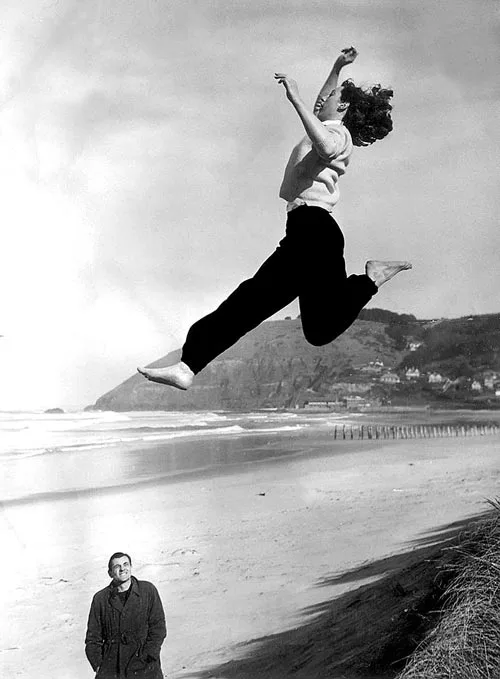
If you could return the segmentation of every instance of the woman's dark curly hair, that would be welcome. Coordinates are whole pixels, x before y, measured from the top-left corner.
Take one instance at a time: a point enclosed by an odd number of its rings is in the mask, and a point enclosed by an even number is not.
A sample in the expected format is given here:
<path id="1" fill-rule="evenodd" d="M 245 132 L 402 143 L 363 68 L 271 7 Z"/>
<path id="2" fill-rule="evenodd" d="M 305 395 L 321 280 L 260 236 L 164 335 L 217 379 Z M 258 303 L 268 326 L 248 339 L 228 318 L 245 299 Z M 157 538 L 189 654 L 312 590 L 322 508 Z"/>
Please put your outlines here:
<path id="1" fill-rule="evenodd" d="M 384 89 L 378 84 L 366 89 L 358 87 L 350 80 L 345 80 L 342 85 L 341 102 L 350 103 L 342 122 L 350 132 L 354 146 L 368 146 L 377 140 L 382 139 L 394 128 L 390 114 L 392 108 L 390 101 L 394 92 L 390 89 Z"/>

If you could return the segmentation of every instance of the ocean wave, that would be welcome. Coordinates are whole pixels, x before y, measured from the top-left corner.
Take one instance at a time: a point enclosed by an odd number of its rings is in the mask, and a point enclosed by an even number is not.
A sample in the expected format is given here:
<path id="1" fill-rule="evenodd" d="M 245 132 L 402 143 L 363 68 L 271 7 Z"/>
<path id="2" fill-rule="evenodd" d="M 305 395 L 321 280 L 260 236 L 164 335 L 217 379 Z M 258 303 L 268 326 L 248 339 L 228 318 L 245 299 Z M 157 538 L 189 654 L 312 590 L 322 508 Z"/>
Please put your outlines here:
<path id="1" fill-rule="evenodd" d="M 249 428 L 244 431 L 248 434 L 265 433 L 267 434 L 272 433 L 278 433 L 290 431 L 294 431 L 303 430 L 311 426 L 311 425 L 307 423 L 290 425 L 276 426 L 271 426 L 263 428 Z"/>
<path id="2" fill-rule="evenodd" d="M 200 436 L 231 436 L 287 433 L 308 428 L 332 427 L 336 425 L 353 423 L 353 414 L 308 414 L 293 412 L 273 411 L 246 413 L 210 411 L 182 412 L 148 411 L 118 413 L 102 411 L 48 415 L 41 413 L 3 414 L 0 418 L 0 462 L 44 455 L 52 455 L 64 452 L 91 450 L 119 445 L 128 445 Z"/>
<path id="3" fill-rule="evenodd" d="M 239 424 L 227 424 L 221 427 L 208 427 L 192 426 L 181 429 L 162 427 L 139 427 L 121 432 L 121 435 L 99 432 L 93 432 L 91 436 L 86 436 L 70 439 L 66 438 L 50 445 L 36 445 L 34 441 L 30 445 L 25 442 L 18 441 L 16 447 L 12 444 L 9 450 L 1 451 L 1 459 L 6 461 L 11 460 L 21 460 L 26 458 L 65 453 L 82 452 L 122 445 L 131 445 L 152 442 L 157 442 L 191 438 L 212 437 L 250 436 L 268 434 L 275 434 L 300 431 L 310 426 L 308 423 L 284 424 L 271 423 L 267 426 L 262 426 L 262 421 L 260 426 L 243 426 Z"/>
<path id="4" fill-rule="evenodd" d="M 304 425 L 285 426 L 279 427 L 253 428 L 246 428 L 239 425 L 229 425 L 224 427 L 208 428 L 197 428 L 185 429 L 181 431 L 170 430 L 166 430 L 162 432 L 148 433 L 137 436 L 137 431 L 127 436 L 106 439 L 100 442 L 96 442 L 90 445 L 84 443 L 76 444 L 69 446 L 64 446 L 63 450 L 70 450 L 88 448 L 96 448 L 104 445 L 121 444 L 154 441 L 167 441 L 176 439 L 193 437 L 197 438 L 206 437 L 224 437 L 234 435 L 247 435 L 276 433 L 303 429 Z"/>
<path id="5" fill-rule="evenodd" d="M 12 443 L 9 450 L 0 451 L 2 460 L 10 460 L 21 459 L 43 455 L 52 455 L 58 453 L 90 450 L 118 445 L 152 441 L 165 441 L 196 436 L 224 436 L 242 433 L 246 430 L 239 425 L 230 425 L 225 427 L 203 428 L 192 427 L 181 430 L 171 429 L 166 429 L 160 433 L 144 433 L 144 428 L 134 429 L 124 432 L 120 436 L 102 435 L 94 431 L 91 438 L 85 437 L 71 441 L 67 440 L 55 445 L 34 445 L 28 446 L 18 441 L 16 448 Z M 158 432 L 158 430 L 150 428 L 145 431 Z"/>
<path id="6" fill-rule="evenodd" d="M 138 438 L 133 440 L 151 441 L 156 440 L 167 440 L 199 435 L 204 436 L 208 435 L 212 436 L 234 434 L 238 434 L 246 431 L 244 428 L 238 425 L 229 426 L 207 429 L 199 428 L 180 431 L 166 431 L 162 434 L 152 434 Z"/>
<path id="7" fill-rule="evenodd" d="M 124 413 L 100 412 L 63 414 L 23 413 L 2 414 L 0 418 L 0 459 L 9 459 L 13 456 L 28 455 L 34 456 L 73 446 L 82 446 L 107 445 L 124 441 L 134 437 L 139 439 L 143 432 L 152 431 L 193 431 L 211 428 L 218 424 L 222 426 L 228 424 L 227 419 L 224 415 L 207 412 L 186 413 L 149 411 Z"/>
<path id="8" fill-rule="evenodd" d="M 20 450 L 5 452 L 0 451 L 1 461 L 22 460 L 41 456 L 46 455 L 59 454 L 65 451 L 61 448 L 40 448 L 38 449 Z"/>

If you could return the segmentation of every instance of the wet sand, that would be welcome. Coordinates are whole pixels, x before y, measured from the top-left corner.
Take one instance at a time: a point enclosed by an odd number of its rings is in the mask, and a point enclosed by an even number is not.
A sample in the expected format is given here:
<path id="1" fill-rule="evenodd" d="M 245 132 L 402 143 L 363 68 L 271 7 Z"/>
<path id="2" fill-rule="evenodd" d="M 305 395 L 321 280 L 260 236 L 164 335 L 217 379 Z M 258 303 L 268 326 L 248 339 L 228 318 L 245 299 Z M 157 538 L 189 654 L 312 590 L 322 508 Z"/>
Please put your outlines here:
<path id="1" fill-rule="evenodd" d="M 0 667 L 2 676 L 44 679 L 83 679 L 94 675 L 84 656 L 83 643 L 89 606 L 93 593 L 107 584 L 106 559 L 115 550 L 129 551 L 134 561 L 134 574 L 157 585 L 167 614 L 168 636 L 161 653 L 164 672 L 172 679 L 188 678 L 196 671 L 235 657 L 235 644 L 293 627 L 303 621 L 303 609 L 360 584 L 317 587 L 319 581 L 368 561 L 408 549 L 419 537 L 444 525 L 478 513 L 497 492 L 500 473 L 500 438 L 492 437 L 399 441 L 341 442 L 334 452 L 322 440 L 292 439 L 293 455 L 278 455 L 264 462 L 240 463 L 219 469 L 156 479 L 152 476 L 130 486 L 48 496 L 35 502 L 2 505 L 0 532 L 5 555 L 1 565 L 2 583 L 8 583 L 1 634 Z"/>

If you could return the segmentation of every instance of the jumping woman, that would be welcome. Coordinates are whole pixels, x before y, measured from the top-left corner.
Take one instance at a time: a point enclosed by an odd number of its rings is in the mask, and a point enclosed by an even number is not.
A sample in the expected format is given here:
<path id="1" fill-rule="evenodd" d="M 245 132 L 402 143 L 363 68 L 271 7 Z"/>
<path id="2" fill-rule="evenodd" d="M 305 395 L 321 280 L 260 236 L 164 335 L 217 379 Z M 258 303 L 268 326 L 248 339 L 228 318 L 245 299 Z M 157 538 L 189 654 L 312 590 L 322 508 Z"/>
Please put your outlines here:
<path id="1" fill-rule="evenodd" d="M 279 196 L 287 202 L 286 233 L 275 251 L 262 265 L 253 277 L 243 282 L 216 310 L 194 323 L 187 335 L 179 362 L 164 368 L 138 368 L 139 372 L 149 380 L 185 390 L 190 387 L 196 374 L 244 335 L 298 297 L 304 336 L 309 343 L 320 346 L 331 342 L 347 329 L 381 286 L 401 271 L 411 268 L 411 263 L 403 261 L 367 261 L 364 274 L 347 276 L 344 258 L 344 236 L 331 213 L 339 199 L 338 180 L 346 171 L 354 146 L 367 146 L 385 137 L 392 130 L 391 109 L 392 90 L 376 85 L 366 89 L 358 87 L 349 79 L 338 85 L 340 71 L 357 57 L 357 51 L 352 47 L 342 50 L 319 94 L 312 113 L 307 109 L 299 94 L 297 83 L 283 73 L 275 73 L 276 82 L 283 85 L 288 99 L 302 122 L 306 135 L 293 149 L 286 167 Z"/>

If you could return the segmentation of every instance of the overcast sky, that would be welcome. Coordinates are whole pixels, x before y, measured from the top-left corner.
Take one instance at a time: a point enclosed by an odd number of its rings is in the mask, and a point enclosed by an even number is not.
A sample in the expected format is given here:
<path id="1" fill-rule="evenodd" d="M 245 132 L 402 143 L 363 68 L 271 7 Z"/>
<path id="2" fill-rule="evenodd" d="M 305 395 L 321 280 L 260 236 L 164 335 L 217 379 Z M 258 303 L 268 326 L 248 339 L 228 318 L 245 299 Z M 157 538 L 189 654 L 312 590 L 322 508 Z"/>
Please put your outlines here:
<path id="1" fill-rule="evenodd" d="M 341 179 L 341 199 L 335 214 L 345 234 L 348 272 L 362 272 L 366 258 L 410 258 L 415 266 L 384 287 L 372 304 L 424 318 L 500 312 L 499 219 L 499 6 L 496 0 L 308 0 L 84 0 L 3 0 L 0 12 L 0 169 L 2 193 L 0 335 L 0 409 L 85 406 L 149 362 L 180 346 L 190 324 L 221 301 L 243 279 L 251 275 L 283 236 L 286 206 L 277 193 L 289 151 L 302 135 L 301 123 L 273 78 L 274 71 L 285 71 L 297 80 L 302 96 L 311 105 L 339 49 L 356 45 L 360 57 L 345 74 L 360 83 L 378 82 L 394 87 L 394 131 L 385 140 L 355 151 L 347 175 Z M 294 304 L 278 316 L 298 314 Z"/>

